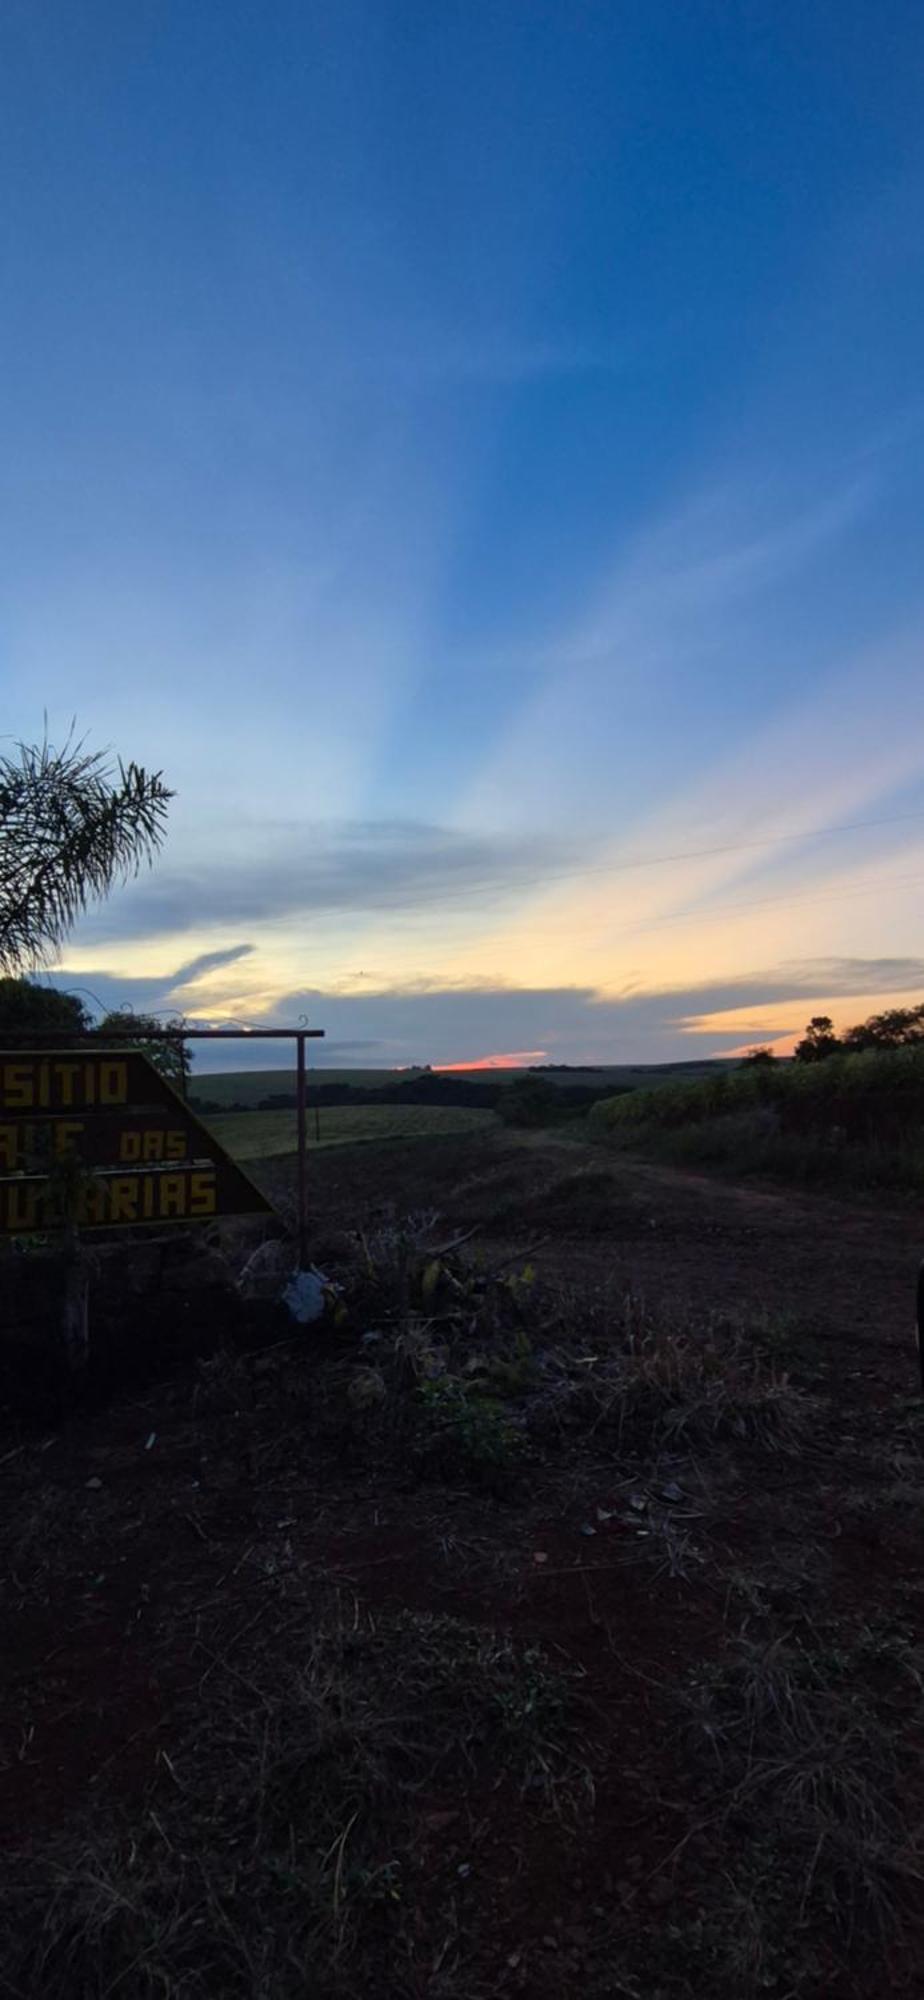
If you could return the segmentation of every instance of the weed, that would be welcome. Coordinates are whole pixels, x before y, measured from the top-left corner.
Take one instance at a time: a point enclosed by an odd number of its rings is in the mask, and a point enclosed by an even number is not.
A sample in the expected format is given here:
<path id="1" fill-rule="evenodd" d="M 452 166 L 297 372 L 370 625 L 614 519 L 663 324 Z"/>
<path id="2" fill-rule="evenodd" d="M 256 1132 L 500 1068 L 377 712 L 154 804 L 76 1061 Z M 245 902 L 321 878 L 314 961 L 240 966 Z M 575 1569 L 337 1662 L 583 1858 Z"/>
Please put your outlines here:
<path id="1" fill-rule="evenodd" d="M 576 1358 L 560 1350 L 557 1402 L 560 1425 L 601 1433 L 633 1448 L 693 1447 L 735 1438 L 768 1449 L 793 1451 L 802 1443 L 812 1405 L 808 1398 L 764 1360 L 744 1329 L 676 1324 L 651 1318 L 643 1302 L 631 1295 L 624 1300 L 621 1344 L 601 1354 Z"/>
<path id="2" fill-rule="evenodd" d="M 753 1895 L 753 1879 L 773 1880 L 784 1895 L 776 1908 L 764 1893 L 756 1923 L 738 1930 L 739 1943 L 752 1939 L 739 1970 L 744 1994 L 769 1983 L 768 1958 L 780 1969 L 791 1939 L 811 1932 L 813 1924 L 830 1925 L 846 1951 L 872 1945 L 886 1950 L 903 1936 L 924 1887 L 924 1824 L 908 1817 L 902 1791 L 915 1755 L 877 1710 L 863 1677 L 863 1650 L 776 1642 L 762 1647 L 741 1642 L 728 1663 L 697 1673 L 684 1698 L 694 1740 L 713 1775 L 719 1819 L 742 1847 L 741 1869 L 735 1873 L 732 1901 Z"/>
<path id="3" fill-rule="evenodd" d="M 427 1426 L 418 1448 L 423 1461 L 436 1461 L 445 1472 L 459 1472 L 495 1489 L 501 1488 L 511 1481 L 524 1448 L 523 1433 L 514 1426 L 498 1401 L 479 1392 L 478 1388 L 454 1375 L 445 1374 L 420 1382 L 419 1394 L 427 1414 Z"/>
<path id="4" fill-rule="evenodd" d="M 101 1821 L 22 1861 L 6 1907 L 6 1968 L 13 1989 L 42 1995 L 44 2000 L 99 2000 L 116 1993 L 137 2000 L 180 1994 L 191 2000 L 298 2000 L 381 1990 L 380 1968 L 389 1965 L 390 1991 L 417 1990 L 412 1968 L 419 1943 L 414 1888 L 421 1862 L 415 1841 L 421 1791 L 449 1796 L 465 1770 L 481 1762 L 544 1808 L 578 1810 L 587 1793 L 576 1682 L 533 1647 L 521 1653 L 507 1637 L 449 1618 L 410 1614 L 366 1619 L 337 1601 L 281 1660 L 270 1636 L 256 1655 L 214 1674 L 183 1739 L 161 1758 L 155 1783 L 133 1819 Z"/>

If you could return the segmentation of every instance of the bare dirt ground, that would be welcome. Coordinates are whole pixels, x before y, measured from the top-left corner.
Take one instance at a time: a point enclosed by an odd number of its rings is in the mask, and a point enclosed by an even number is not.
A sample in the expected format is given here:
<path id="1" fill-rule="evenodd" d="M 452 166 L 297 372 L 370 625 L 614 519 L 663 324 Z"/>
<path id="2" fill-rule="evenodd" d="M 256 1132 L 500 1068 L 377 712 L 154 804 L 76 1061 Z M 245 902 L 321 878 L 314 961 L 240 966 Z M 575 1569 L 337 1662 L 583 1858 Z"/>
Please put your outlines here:
<path id="1" fill-rule="evenodd" d="M 0 1883 L 6 1899 L 0 1994 L 60 1996 L 345 1996 L 610 1995 L 652 2000 L 906 1996 L 921 1992 L 924 1426 L 912 1326 L 924 1226 L 915 1211 L 728 1186 L 546 1138 L 475 1137 L 335 1151 L 312 1161 L 318 1261 L 344 1284 L 345 1323 L 255 1355 L 225 1354 L 43 1430 L 10 1423 L 0 1442 L 3 1716 L 0 1743 Z M 475 1289 L 445 1311 L 383 1289 L 380 1264 L 396 1218 L 423 1214 L 428 1251 L 471 1231 L 445 1283 Z M 489 1424 L 463 1395 L 447 1401 L 440 1370 L 466 1312 L 485 1344 L 483 1295 L 533 1267 L 496 1310 Z M 265 1849 L 275 1853 L 272 1893 L 316 1899 L 298 1951 L 274 1957 L 289 1905 L 268 1900 L 234 1924 Z M 281 1837 L 268 1772 L 292 1789 L 294 1727 L 308 1703 L 313 1732 Z M 454 1450 L 423 1455 L 394 1385 L 415 1366 L 410 1396 Z M 250 1819 L 227 1819 L 232 1782 L 251 1762 L 260 1775 Z M 316 1815 L 310 1878 L 298 1875 L 299 1816 Z M 265 1162 L 266 1186 L 286 1203 L 292 1162 Z M 380 1673 L 388 1740 L 368 1721 Z M 286 1712 L 276 1691 L 301 1676 Z"/>

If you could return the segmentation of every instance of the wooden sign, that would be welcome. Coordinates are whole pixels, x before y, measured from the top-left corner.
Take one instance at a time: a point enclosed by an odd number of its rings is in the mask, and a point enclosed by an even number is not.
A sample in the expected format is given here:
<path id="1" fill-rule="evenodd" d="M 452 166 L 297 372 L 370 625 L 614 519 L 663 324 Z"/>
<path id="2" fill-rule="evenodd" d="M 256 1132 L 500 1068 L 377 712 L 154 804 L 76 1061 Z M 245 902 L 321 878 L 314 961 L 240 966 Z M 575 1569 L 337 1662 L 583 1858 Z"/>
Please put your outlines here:
<path id="1" fill-rule="evenodd" d="M 34 1233 L 58 1226 L 65 1218 L 86 1229 L 209 1220 L 216 1217 L 270 1212 L 270 1204 L 143 1052 L 133 1050 L 0 1053 L 0 1234 Z"/>

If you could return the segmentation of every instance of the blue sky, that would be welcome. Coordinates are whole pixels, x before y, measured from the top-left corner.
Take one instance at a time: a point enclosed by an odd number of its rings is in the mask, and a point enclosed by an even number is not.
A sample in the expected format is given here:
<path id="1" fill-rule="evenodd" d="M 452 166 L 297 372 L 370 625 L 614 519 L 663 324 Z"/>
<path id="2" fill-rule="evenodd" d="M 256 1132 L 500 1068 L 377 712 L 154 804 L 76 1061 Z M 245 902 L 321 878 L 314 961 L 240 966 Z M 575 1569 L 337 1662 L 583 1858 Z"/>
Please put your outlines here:
<path id="1" fill-rule="evenodd" d="M 64 734 L 73 715 L 92 741 L 162 768 L 178 793 L 158 867 L 83 920 L 52 976 L 110 999 L 270 1023 L 305 1011 L 328 1030 L 327 1061 L 469 1060 L 511 1051 L 568 1060 L 662 1060 L 786 1038 L 816 1008 L 853 1020 L 889 996 L 924 994 L 924 563 L 924 135 L 924 20 L 916 4 L 516 0 L 328 5 L 7 0 L 0 29 L 0 384 L 0 684 L 5 735 Z"/>

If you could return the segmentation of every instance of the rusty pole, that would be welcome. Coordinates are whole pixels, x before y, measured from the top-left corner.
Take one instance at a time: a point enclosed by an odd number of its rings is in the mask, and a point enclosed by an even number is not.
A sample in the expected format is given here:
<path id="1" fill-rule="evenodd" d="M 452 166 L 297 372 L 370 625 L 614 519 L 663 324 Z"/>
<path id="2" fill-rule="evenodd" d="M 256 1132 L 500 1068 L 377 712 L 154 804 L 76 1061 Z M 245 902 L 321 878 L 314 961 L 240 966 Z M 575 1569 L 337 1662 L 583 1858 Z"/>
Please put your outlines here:
<path id="1" fill-rule="evenodd" d="M 307 1157 L 305 1032 L 297 1033 L 297 1183 L 298 1205 L 298 1269 L 305 1270 L 308 1264 L 307 1237 Z"/>

